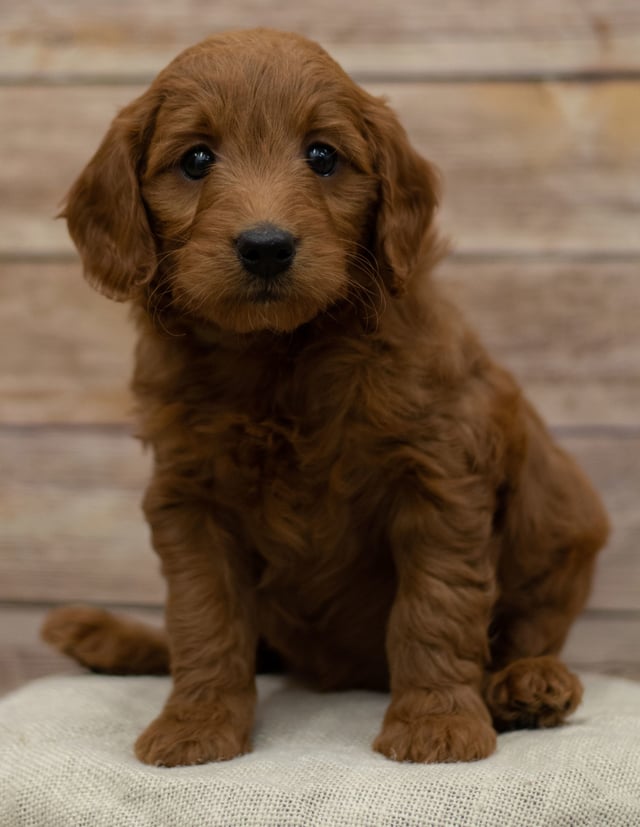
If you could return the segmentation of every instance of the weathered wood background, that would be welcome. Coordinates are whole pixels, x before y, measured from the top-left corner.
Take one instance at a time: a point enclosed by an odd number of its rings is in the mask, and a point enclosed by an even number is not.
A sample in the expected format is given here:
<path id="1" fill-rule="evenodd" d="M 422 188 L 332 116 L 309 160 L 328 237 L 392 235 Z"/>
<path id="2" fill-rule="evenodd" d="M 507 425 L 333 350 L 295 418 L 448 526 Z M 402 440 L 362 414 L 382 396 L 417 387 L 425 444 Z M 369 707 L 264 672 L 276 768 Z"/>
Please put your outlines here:
<path id="1" fill-rule="evenodd" d="M 53 221 L 60 199 L 97 144 L 115 111 L 133 97 L 176 52 L 211 31 L 258 25 L 294 29 L 318 39 L 370 90 L 389 96 L 419 148 L 441 168 L 446 184 L 441 224 L 454 242 L 454 253 L 439 271 L 497 355 L 513 369 L 564 443 L 580 458 L 607 499 L 615 527 L 589 607 L 568 643 L 567 657 L 575 666 L 640 677 L 640 3 L 636 0 L 542 0 L 528 4 L 502 0 L 382 0 L 378 2 L 216 0 L 106 0 L 102 5 L 75 0 L 0 0 L 0 669 L 0 692 L 48 671 L 74 669 L 38 643 L 37 629 L 47 606 L 77 600 L 127 607 L 157 617 L 163 589 L 138 506 L 147 473 L 147 460 L 130 436 L 128 384 L 132 339 L 124 308 L 95 295 L 84 283 L 63 223 Z"/>

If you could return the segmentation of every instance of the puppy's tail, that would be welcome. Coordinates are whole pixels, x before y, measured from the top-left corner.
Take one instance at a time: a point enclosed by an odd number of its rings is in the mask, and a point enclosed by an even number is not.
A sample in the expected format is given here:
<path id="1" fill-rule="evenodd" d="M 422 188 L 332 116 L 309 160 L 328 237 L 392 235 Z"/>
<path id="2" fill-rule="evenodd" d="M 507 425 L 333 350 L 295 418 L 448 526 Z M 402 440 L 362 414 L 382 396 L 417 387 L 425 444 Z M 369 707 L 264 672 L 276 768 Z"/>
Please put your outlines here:
<path id="1" fill-rule="evenodd" d="M 56 649 L 95 672 L 122 675 L 160 675 L 169 673 L 169 653 L 165 631 L 135 621 L 117 616 L 103 609 L 84 606 L 70 606 L 53 609 L 47 616 L 41 630 L 41 637 Z"/>

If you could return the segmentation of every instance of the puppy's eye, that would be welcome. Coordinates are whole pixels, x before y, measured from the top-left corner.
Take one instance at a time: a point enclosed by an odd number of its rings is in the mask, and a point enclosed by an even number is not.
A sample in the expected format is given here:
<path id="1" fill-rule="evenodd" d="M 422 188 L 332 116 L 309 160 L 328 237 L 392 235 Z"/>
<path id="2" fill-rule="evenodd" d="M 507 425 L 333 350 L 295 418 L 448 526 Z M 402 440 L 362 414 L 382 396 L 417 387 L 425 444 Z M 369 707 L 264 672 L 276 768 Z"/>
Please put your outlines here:
<path id="1" fill-rule="evenodd" d="M 215 156 L 206 145 L 199 145 L 191 148 L 182 156 L 180 163 L 180 168 L 187 178 L 195 180 L 204 178 L 208 173 L 215 160 Z"/>
<path id="2" fill-rule="evenodd" d="M 337 150 L 329 145 L 322 143 L 313 143 L 306 149 L 306 159 L 309 166 L 317 175 L 325 177 L 331 176 L 336 170 L 339 158 Z"/>

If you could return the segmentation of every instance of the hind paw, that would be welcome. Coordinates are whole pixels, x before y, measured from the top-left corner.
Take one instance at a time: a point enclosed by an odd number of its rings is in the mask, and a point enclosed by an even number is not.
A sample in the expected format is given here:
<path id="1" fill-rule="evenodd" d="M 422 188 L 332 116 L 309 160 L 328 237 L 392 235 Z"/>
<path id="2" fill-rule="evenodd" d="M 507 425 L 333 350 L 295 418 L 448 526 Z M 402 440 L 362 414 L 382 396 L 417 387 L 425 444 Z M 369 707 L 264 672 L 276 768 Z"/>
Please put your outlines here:
<path id="1" fill-rule="evenodd" d="M 492 715 L 495 728 L 499 731 L 553 727 L 563 722 L 578 706 L 582 697 L 582 686 L 578 678 L 556 657 L 526 658 L 512 662 L 504 669 L 490 676 L 485 692 L 485 700 Z"/>

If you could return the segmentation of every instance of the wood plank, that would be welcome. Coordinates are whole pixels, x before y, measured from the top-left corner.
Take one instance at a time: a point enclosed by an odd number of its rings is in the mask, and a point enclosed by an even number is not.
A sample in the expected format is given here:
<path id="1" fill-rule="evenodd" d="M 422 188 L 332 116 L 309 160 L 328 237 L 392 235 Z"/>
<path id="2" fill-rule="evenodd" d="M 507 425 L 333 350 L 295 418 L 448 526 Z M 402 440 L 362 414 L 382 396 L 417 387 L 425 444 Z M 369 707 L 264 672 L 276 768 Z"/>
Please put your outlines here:
<path id="1" fill-rule="evenodd" d="M 147 530 L 140 507 L 143 490 L 150 472 L 150 459 L 130 435 L 120 430 L 62 429 L 50 431 L 35 429 L 12 429 L 0 431 L 0 454 L 3 458 L 6 484 L 0 483 L 0 512 L 2 524 L 0 546 L 0 600 L 46 600 L 77 601 L 91 600 L 158 605 L 163 600 L 164 590 L 157 560 L 150 547 Z"/>
<path id="2" fill-rule="evenodd" d="M 0 482 L 0 601 L 93 601 L 157 606 L 165 591 L 138 504 L 149 472 L 149 459 L 127 433 L 118 429 L 0 428 L 0 449 L 4 470 Z M 560 434 L 561 441 L 579 459 L 606 500 L 615 529 L 608 549 L 603 553 L 590 606 L 595 609 L 620 610 L 640 610 L 640 558 L 637 553 L 640 536 L 640 512 L 637 494 L 640 489 L 640 435 L 613 434 L 590 437 Z"/>
<path id="3" fill-rule="evenodd" d="M 638 505 L 638 493 L 640 489 L 640 434 L 637 430 L 626 434 L 622 431 L 616 436 L 573 436 L 562 433 L 558 434 L 559 441 L 575 456 L 603 497 L 611 519 L 612 533 L 609 543 L 599 557 L 593 589 L 589 604 L 592 609 L 615 610 L 640 610 L 640 556 L 637 551 L 640 546 L 640 509 Z"/>
<path id="4" fill-rule="evenodd" d="M 500 0 L 484 3 L 480 13 L 474 0 L 453 0 L 447 3 L 426 3 L 421 0 L 406 0 L 400 6 L 390 0 L 374 3 L 355 2 L 348 5 L 336 0 L 305 4 L 285 0 L 276 4 L 245 0 L 223 5 L 196 0 L 177 5 L 169 0 L 158 0 L 134 3 L 116 0 L 97 8 L 77 0 L 67 0 L 52 7 L 46 0 L 32 0 L 3 9 L 3 27 L 0 39 L 0 75 L 11 78 L 41 78 L 53 75 L 107 77 L 147 76 L 154 73 L 181 49 L 208 34 L 235 28 L 266 26 L 294 30 L 320 40 L 352 71 L 362 73 L 453 75 L 477 73 L 512 74 L 628 71 L 640 69 L 640 13 L 636 0 L 589 0 L 579 3 L 560 3 L 548 0 L 526 5 Z"/>
<path id="5" fill-rule="evenodd" d="M 608 674 L 640 680 L 640 656 L 638 646 L 640 639 L 640 613 L 604 613 L 593 611 L 586 611 L 578 620 L 572 629 L 563 652 L 568 664 L 578 671 Z"/>
<path id="6" fill-rule="evenodd" d="M 640 257 L 626 259 L 582 259 L 556 260 L 548 258 L 525 259 L 511 256 L 502 258 L 469 258 L 453 256 L 443 262 L 437 273 L 438 279 L 480 334 L 493 354 L 519 377 L 527 388 L 530 381 L 543 381 L 555 386 L 568 380 L 577 384 L 597 378 L 604 384 L 622 382 L 637 386 L 640 379 Z M 592 422 L 612 422 L 605 411 L 593 417 Z M 639 406 L 631 422 L 640 425 Z M 561 424 L 552 416 L 553 424 Z"/>
<path id="7" fill-rule="evenodd" d="M 547 422 L 560 427 L 604 425 L 634 428 L 640 424 L 640 259 L 568 259 L 504 257 L 466 257 L 452 256 L 443 262 L 436 275 L 479 334 L 493 356 L 512 371 Z"/>
<path id="8" fill-rule="evenodd" d="M 631 428 L 640 424 L 640 258 L 587 260 L 573 259 L 468 258 L 452 256 L 441 265 L 437 277 L 464 311 L 495 357 L 512 369 L 547 420 L 557 426 L 617 425 Z M 89 288 L 81 277 L 77 261 L 66 264 L 0 263 L 0 424 L 68 423 L 130 423 L 132 401 L 128 392 L 134 337 L 125 306 L 109 301 Z"/>
<path id="9" fill-rule="evenodd" d="M 127 387 L 132 365 L 134 341 L 125 306 L 105 299 L 85 283 L 77 260 L 66 264 L 0 264 L 0 422 L 21 424 L 46 421 L 70 423 L 105 423 L 130 421 L 131 398 Z"/>
<path id="10" fill-rule="evenodd" d="M 627 254 L 640 252 L 637 218 L 640 203 L 640 81 L 591 84 L 561 83 L 465 83 L 454 86 L 432 83 L 370 85 L 373 92 L 387 95 L 408 129 L 417 147 L 441 168 L 446 186 L 440 224 L 461 253 L 509 251 L 527 255 L 549 250 L 561 254 L 589 252 Z M 95 149 L 115 110 L 141 91 L 141 87 L 62 87 L 52 88 L 12 86 L 0 89 L 0 108 L 8 125 L 0 134 L 0 152 L 12 162 L 0 166 L 0 256 L 67 254 L 72 248 L 63 223 L 52 221 L 63 195 Z"/>
<path id="11" fill-rule="evenodd" d="M 0 696 L 32 680 L 52 674 L 80 674 L 84 671 L 70 660 L 58 654 L 40 640 L 39 631 L 48 607 L 40 605 L 0 605 Z M 575 624 L 563 655 L 571 667 L 580 671 L 617 675 L 640 680 L 640 661 L 636 642 L 640 639 L 640 614 L 613 614 L 586 612 Z M 162 620 L 160 611 L 126 608 L 126 613 L 146 622 L 161 624 Z"/>

